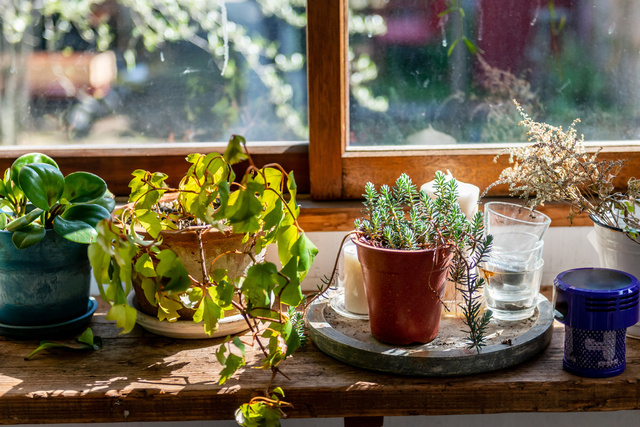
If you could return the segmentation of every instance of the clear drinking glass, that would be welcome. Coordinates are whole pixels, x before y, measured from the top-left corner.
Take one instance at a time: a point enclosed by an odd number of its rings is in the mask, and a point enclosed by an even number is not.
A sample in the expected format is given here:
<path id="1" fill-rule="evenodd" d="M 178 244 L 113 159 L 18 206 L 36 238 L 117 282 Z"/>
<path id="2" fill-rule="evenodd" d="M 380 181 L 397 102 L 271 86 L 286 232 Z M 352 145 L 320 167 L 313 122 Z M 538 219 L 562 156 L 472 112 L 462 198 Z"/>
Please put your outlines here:
<path id="1" fill-rule="evenodd" d="M 523 249 L 532 248 L 538 240 L 542 240 L 545 233 L 551 223 L 551 219 L 546 215 L 537 211 L 533 211 L 521 205 L 511 203 L 499 202 L 490 202 L 484 205 L 484 218 L 485 234 L 491 234 L 494 238 L 494 245 L 507 245 L 512 249 L 520 248 Z"/>
<path id="2" fill-rule="evenodd" d="M 484 294 L 487 307 L 493 311 L 493 317 L 500 320 L 516 321 L 528 318 L 533 314 L 537 303 L 544 263 L 542 259 L 542 253 L 544 244 L 543 237 L 551 222 L 549 217 L 541 213 L 516 204 L 500 202 L 491 202 L 484 205 L 485 233 L 493 236 L 493 242 L 490 253 L 480 267 L 480 274 L 485 280 Z"/>
<path id="3" fill-rule="evenodd" d="M 506 271 L 511 271 L 515 272 L 528 271 L 536 268 L 542 258 L 542 254 L 544 245 L 544 241 L 540 240 L 535 242 L 532 247 L 525 248 L 522 241 L 516 240 L 521 236 L 516 235 L 510 240 L 504 239 L 501 243 L 492 245 L 491 249 L 486 262 L 496 267 Z"/>
<path id="4" fill-rule="evenodd" d="M 526 270 L 516 271 L 488 262 L 482 263 L 479 268 L 480 275 L 486 280 L 483 291 L 487 307 L 492 310 L 494 319 L 510 321 L 517 321 L 526 319 L 533 315 L 536 307 L 539 293 L 544 261 L 540 258 L 536 264 Z"/>

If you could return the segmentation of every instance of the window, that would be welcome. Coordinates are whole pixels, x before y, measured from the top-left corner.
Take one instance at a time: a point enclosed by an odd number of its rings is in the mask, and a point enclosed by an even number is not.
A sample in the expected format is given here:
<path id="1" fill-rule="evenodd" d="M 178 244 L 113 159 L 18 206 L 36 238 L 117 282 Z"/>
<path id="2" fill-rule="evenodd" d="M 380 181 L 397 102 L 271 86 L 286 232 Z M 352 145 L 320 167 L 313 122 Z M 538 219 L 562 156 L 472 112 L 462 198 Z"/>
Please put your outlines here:
<path id="1" fill-rule="evenodd" d="M 22 152 L 39 150 L 52 155 L 64 169 L 83 169 L 96 172 L 106 179 L 111 190 L 120 195 L 128 194 L 127 184 L 134 169 L 160 170 L 176 178 L 186 167 L 185 154 L 223 149 L 230 135 L 236 133 L 246 137 L 257 162 L 280 161 L 286 168 L 306 171 L 307 165 L 306 28 L 303 0 L 240 0 L 202 3 L 191 0 L 144 0 L 133 2 L 114 0 L 93 0 L 75 3 L 16 0 L 0 6 L 0 143 L 5 146 L 1 155 L 7 165 Z M 298 183 L 302 191 L 309 188 L 307 174 L 299 173 Z"/>
<path id="2" fill-rule="evenodd" d="M 408 0 L 382 1 L 352 1 L 363 13 L 383 18 L 387 32 L 366 34 L 350 38 L 351 48 L 346 47 L 347 0 L 334 0 L 330 11 L 309 2 L 309 64 L 324 67 L 314 86 L 310 85 L 311 101 L 316 90 L 324 102 L 315 113 L 311 103 L 311 174 L 312 194 L 317 198 L 360 198 L 365 182 L 392 183 L 400 172 L 407 172 L 416 183 L 429 181 L 436 170 L 449 170 L 459 179 L 484 188 L 495 180 L 508 161 L 506 156 L 493 163 L 501 145 L 514 142 L 517 117 L 508 117 L 507 126 L 500 126 L 498 102 L 514 111 L 510 97 L 519 98 L 526 107 L 542 104 L 542 118 L 552 124 L 568 126 L 574 118 L 581 117 L 584 121 L 579 128 L 595 146 L 604 146 L 602 157 L 631 159 L 616 184 L 623 186 L 640 164 L 637 152 L 637 109 L 634 82 L 637 78 L 634 13 L 639 13 L 635 2 L 610 2 L 557 0 L 550 2 L 528 2 L 526 8 L 516 2 L 435 0 L 430 2 Z M 337 91 L 347 91 L 346 55 L 352 55 L 351 77 L 370 62 L 376 66 L 379 79 L 362 85 L 365 100 L 372 101 L 372 109 L 364 106 L 351 81 L 350 96 L 342 109 L 335 108 L 340 101 Z M 456 141 L 455 145 L 414 146 L 407 143 L 412 135 L 428 129 L 431 123 Z M 499 100 L 490 88 L 482 87 L 480 77 L 497 73 L 499 79 L 517 79 Z M 320 41 L 313 42 L 319 31 L 311 26 L 316 19 L 323 25 Z M 448 110 L 434 121 L 434 105 Z M 493 195 L 505 194 L 498 187 Z M 408 82 L 412 79 L 420 84 L 412 86 Z M 528 33 L 526 38 L 517 31 Z"/>
<path id="3" fill-rule="evenodd" d="M 478 40 L 478 19 L 488 26 L 491 21 L 481 7 L 500 5 L 507 10 L 513 2 L 494 0 L 419 0 L 350 0 L 313 0 L 307 2 L 307 51 L 309 144 L 294 121 L 271 134 L 258 132 L 249 136 L 254 142 L 252 151 L 258 162 L 279 161 L 286 169 L 295 169 L 300 192 L 309 192 L 318 200 L 360 198 L 366 181 L 391 184 L 400 172 L 406 172 L 418 183 L 430 180 L 436 170 L 451 170 L 457 178 L 484 188 L 494 181 L 507 162 L 506 158 L 493 162 L 500 145 L 486 143 L 489 139 L 471 131 L 459 132 L 432 124 L 438 131 L 454 136 L 457 146 L 410 146 L 397 143 L 420 130 L 415 116 L 407 118 L 412 127 L 397 119 L 396 140 L 361 133 L 391 116 L 384 108 L 385 101 L 395 114 L 400 97 L 389 92 L 387 82 L 397 78 L 359 81 L 365 91 L 355 94 L 349 87 L 349 73 L 357 72 L 359 65 L 353 61 L 349 70 L 350 41 L 354 58 L 359 59 L 366 53 L 380 76 L 388 72 L 385 60 L 394 59 L 382 47 L 396 43 L 392 50 L 401 71 L 412 72 L 403 56 L 415 43 L 426 43 L 421 29 L 428 28 L 431 32 L 429 43 L 439 44 L 438 61 L 464 64 L 463 87 L 468 88 L 476 66 L 471 65 L 475 59 L 463 41 L 465 36 L 487 54 L 491 65 L 490 50 L 486 45 L 490 29 L 483 30 L 484 42 Z M 121 195 L 126 194 L 131 171 L 138 168 L 163 171 L 172 176 L 180 175 L 185 167 L 184 156 L 190 152 L 221 150 L 224 144 L 208 143 L 236 129 L 231 126 L 204 123 L 205 132 L 191 130 L 189 117 L 166 116 L 148 129 L 161 144 L 129 141 L 125 144 L 78 145 L 69 143 L 59 147 L 37 145 L 38 149 L 55 157 L 64 170 L 81 169 L 93 171 L 104 177 L 113 191 Z M 612 2 L 557 0 L 550 2 L 531 2 L 537 9 L 527 9 L 525 24 L 554 23 L 562 35 L 581 34 L 580 21 L 562 23 L 563 17 L 578 13 L 587 14 L 593 8 L 607 7 L 607 16 L 600 13 L 589 21 L 606 37 L 610 30 L 617 38 L 605 38 L 619 60 L 617 68 L 631 70 L 624 75 L 622 88 L 630 100 L 634 98 L 636 66 L 628 52 L 636 52 L 633 19 L 639 8 L 634 1 Z M 602 156 L 630 158 L 629 163 L 619 181 L 620 186 L 640 167 L 640 156 L 633 132 L 622 133 L 606 146 Z M 132 70 L 149 72 L 158 61 L 168 61 L 172 51 L 140 53 Z M 245 6 L 257 4 L 258 0 L 227 1 L 229 21 L 251 19 Z M 273 14 L 288 14 L 287 3 L 299 12 L 304 0 L 258 1 L 262 5 L 271 5 Z M 0 168 L 5 169 L 15 157 L 34 148 L 18 146 L 3 148 L 0 153 Z M 348 40 L 349 5 L 355 13 L 364 16 L 364 30 Z M 556 119 L 557 103 L 546 120 L 555 124 L 563 124 L 575 117 L 583 117 L 583 125 L 590 118 L 572 110 Z M 632 124 L 637 116 L 636 110 L 612 104 L 609 117 L 617 114 Z M 431 93 L 409 89 L 401 96 L 430 96 L 433 102 L 451 98 L 452 92 Z M 362 121 L 362 104 L 368 98 L 380 102 L 375 115 Z M 201 66 L 188 69 L 190 76 L 197 80 L 201 69 L 223 68 L 224 64 L 210 64 L 194 53 Z M 283 65 L 294 66 L 297 61 L 293 56 L 302 46 L 295 46 L 285 52 Z M 455 9 L 443 15 L 447 6 L 461 6 L 465 11 L 466 19 L 461 22 Z M 627 27 L 612 25 L 608 18 L 617 16 L 621 19 L 628 17 Z M 304 111 L 305 99 L 291 101 L 291 108 L 297 112 Z M 98 91 L 114 77 L 102 75 L 95 87 Z M 170 5 L 196 3 L 188 1 L 157 0 L 157 4 Z M 125 69 L 123 55 L 115 58 L 118 71 Z M 440 87 L 460 85 L 451 79 L 440 81 Z M 254 111 L 250 115 L 271 124 L 270 116 L 262 116 Z M 195 101 L 188 113 L 199 122 Z M 599 96 L 615 100 L 607 90 L 599 88 Z M 211 86 L 221 77 L 210 71 Z M 433 54 L 422 50 L 418 62 Z M 467 100 L 478 94 L 467 91 L 463 94 Z M 535 52 L 528 52 L 528 62 L 535 60 Z M 20 0 L 11 4 L 29 4 L 30 0 Z M 625 46 L 619 42 L 626 38 L 631 45 Z M 548 99 L 547 94 L 540 93 L 541 101 Z M 592 57 L 584 54 L 573 61 Z M 222 46 L 220 32 L 216 47 Z M 360 109 L 357 115 L 350 114 L 356 107 Z M 113 63 L 114 57 L 100 58 Z M 381 23 L 387 27 L 378 34 Z M 117 2 L 108 0 L 105 7 Z M 297 85 L 295 78 L 287 84 Z M 578 128 L 586 133 L 594 128 L 589 129 Z M 457 39 L 455 48 L 448 52 Z M 165 84 L 159 79 L 158 86 Z"/>
<path id="4" fill-rule="evenodd" d="M 580 127 L 588 140 L 599 141 L 637 140 L 640 132 L 636 122 L 640 109 L 634 83 L 639 76 L 634 36 L 637 31 L 633 17 L 639 8 L 634 2 L 610 2 L 563 0 L 521 3 L 510 1 L 392 0 L 388 2 L 351 0 L 349 38 L 350 74 L 350 147 L 381 145 L 459 145 L 469 143 L 513 142 L 524 140 L 524 132 L 516 125 L 521 119 L 511 100 L 516 99 L 526 111 L 538 121 L 568 125 L 578 116 L 582 121 Z"/>

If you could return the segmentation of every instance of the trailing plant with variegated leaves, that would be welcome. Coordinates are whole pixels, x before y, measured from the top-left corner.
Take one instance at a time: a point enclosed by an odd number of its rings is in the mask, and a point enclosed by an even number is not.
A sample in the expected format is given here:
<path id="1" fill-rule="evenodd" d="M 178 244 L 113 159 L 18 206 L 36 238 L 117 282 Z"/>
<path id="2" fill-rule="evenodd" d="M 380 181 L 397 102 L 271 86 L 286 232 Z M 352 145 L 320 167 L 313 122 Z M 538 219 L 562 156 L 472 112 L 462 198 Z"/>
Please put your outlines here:
<path id="1" fill-rule="evenodd" d="M 133 276 L 141 277 L 146 298 L 158 307 L 159 319 L 174 320 L 178 318 L 177 310 L 183 306 L 195 309 L 194 322 L 202 322 L 205 332 L 212 334 L 227 311 L 234 309 L 248 324 L 253 339 L 263 353 L 263 368 L 272 370 L 275 378 L 281 362 L 301 345 L 301 319 L 288 310 L 301 304 L 304 299 L 300 285 L 313 263 L 317 250 L 298 224 L 297 186 L 292 172 L 288 173 L 278 165 L 256 166 L 247 151 L 244 138 L 233 135 L 224 153 L 192 154 L 187 157 L 190 166 L 177 188 L 169 187 L 166 174 L 138 170 L 133 172 L 129 203 L 116 211 L 113 219 L 98 224 L 99 238 L 89 249 L 90 258 L 102 297 L 112 305 L 106 317 L 128 332 L 135 326 L 136 310 L 127 303 L 127 296 L 131 290 Z M 224 233 L 239 233 L 244 235 L 244 250 L 234 249 L 234 256 L 245 257 L 252 261 L 244 274 L 235 276 L 226 269 L 205 262 L 201 233 L 214 227 Z M 199 237 L 204 282 L 188 274 L 179 256 L 170 249 L 161 249 L 163 230 L 178 230 L 182 223 L 194 224 Z M 227 341 L 217 350 L 216 357 L 223 367 L 220 382 L 224 383 L 244 364 L 245 344 L 236 337 Z M 259 406 L 279 419 L 280 410 L 286 403 L 272 397 L 280 392 L 267 392 Z M 280 266 L 264 260 L 260 255 L 271 244 L 277 244 Z M 162 209 L 161 198 L 169 193 L 176 196 L 172 211 Z M 237 179 L 232 166 L 246 160 L 250 164 L 241 178 Z M 243 406 L 238 412 L 239 421 L 249 409 Z"/>
<path id="2" fill-rule="evenodd" d="M 115 205 L 112 195 L 108 191 L 106 183 L 99 176 L 86 172 L 74 172 L 65 177 L 53 159 L 41 153 L 29 153 L 19 157 L 5 173 L 0 183 L 0 229 L 12 232 L 12 241 L 19 250 L 39 243 L 44 237 L 47 229 L 53 229 L 61 236 L 71 241 L 88 244 L 97 236 L 96 226 L 99 221 L 108 218 Z"/>

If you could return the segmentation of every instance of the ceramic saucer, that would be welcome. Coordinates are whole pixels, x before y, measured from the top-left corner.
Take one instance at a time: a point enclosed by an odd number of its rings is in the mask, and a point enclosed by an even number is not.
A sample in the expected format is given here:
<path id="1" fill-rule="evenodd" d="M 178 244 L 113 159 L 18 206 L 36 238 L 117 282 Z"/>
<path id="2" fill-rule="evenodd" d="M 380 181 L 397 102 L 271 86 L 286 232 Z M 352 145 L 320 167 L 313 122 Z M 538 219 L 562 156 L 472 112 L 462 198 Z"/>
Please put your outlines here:
<path id="1" fill-rule="evenodd" d="M 128 297 L 129 304 L 137 310 L 136 323 L 146 330 L 155 334 L 167 337 L 186 339 L 207 339 L 220 337 L 224 337 L 242 332 L 249 329 L 243 317 L 239 314 L 226 317 L 220 320 L 218 325 L 218 329 L 210 336 L 205 333 L 203 323 L 195 323 L 191 320 L 179 320 L 171 322 L 165 320 L 161 321 L 156 317 L 147 314 L 140 311 L 135 298 L 135 294 L 131 293 Z"/>
<path id="2" fill-rule="evenodd" d="M 55 339 L 71 337 L 80 333 L 87 327 L 98 306 L 97 302 L 94 297 L 89 297 L 88 308 L 86 313 L 74 319 L 56 324 L 31 326 L 21 326 L 0 324 L 0 335 L 13 338 L 24 339 Z"/>

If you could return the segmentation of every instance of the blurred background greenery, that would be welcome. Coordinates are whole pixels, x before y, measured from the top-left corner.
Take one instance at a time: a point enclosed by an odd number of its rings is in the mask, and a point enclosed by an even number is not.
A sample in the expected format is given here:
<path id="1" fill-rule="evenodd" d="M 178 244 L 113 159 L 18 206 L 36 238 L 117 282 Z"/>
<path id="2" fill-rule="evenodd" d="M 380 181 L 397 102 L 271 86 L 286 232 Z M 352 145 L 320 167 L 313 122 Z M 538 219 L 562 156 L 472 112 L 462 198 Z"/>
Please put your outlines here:
<path id="1" fill-rule="evenodd" d="M 100 144 L 225 141 L 231 133 L 241 133 L 252 141 L 307 140 L 306 47 L 305 0 L 86 0 L 70 2 L 59 0 L 6 0 L 0 3 L 0 131 L 2 145 L 67 143 Z M 629 0 L 553 0 L 549 1 L 483 0 L 349 0 L 350 145 L 421 145 L 524 141 L 512 99 L 517 99 L 535 120 L 567 126 L 576 118 L 582 119 L 579 129 L 588 140 L 607 141 L 638 139 L 640 31 L 635 23 L 640 19 L 640 3 Z"/>

